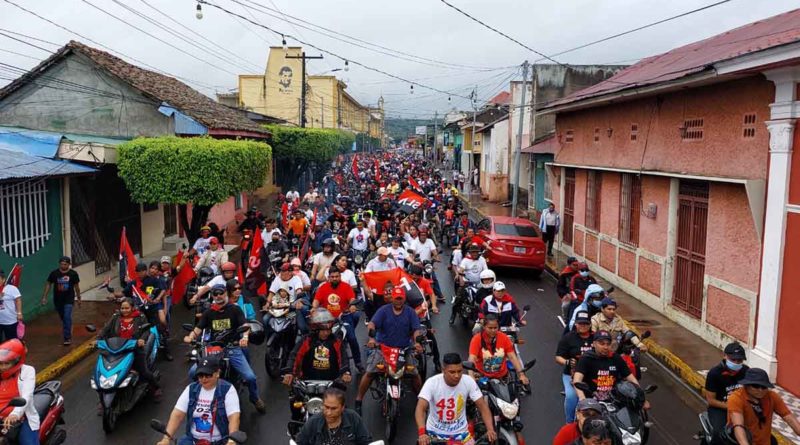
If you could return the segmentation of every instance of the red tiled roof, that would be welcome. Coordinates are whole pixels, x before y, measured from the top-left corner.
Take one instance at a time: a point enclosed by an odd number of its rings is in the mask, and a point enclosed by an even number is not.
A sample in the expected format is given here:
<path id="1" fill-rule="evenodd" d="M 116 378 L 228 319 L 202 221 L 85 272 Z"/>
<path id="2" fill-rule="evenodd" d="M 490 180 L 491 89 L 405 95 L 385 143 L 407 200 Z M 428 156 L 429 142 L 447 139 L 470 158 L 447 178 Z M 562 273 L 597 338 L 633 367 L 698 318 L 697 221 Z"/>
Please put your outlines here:
<path id="1" fill-rule="evenodd" d="M 511 100 L 511 94 L 506 91 L 502 91 L 495 96 L 486 102 L 490 104 L 505 105 L 509 104 Z"/>
<path id="2" fill-rule="evenodd" d="M 196 120 L 210 129 L 253 132 L 268 135 L 268 131 L 236 111 L 225 106 L 198 92 L 187 85 L 171 77 L 140 68 L 106 52 L 91 47 L 76 41 L 71 41 L 30 71 L 12 82 L 0 90 L 0 100 L 41 74 L 48 68 L 72 52 L 83 54 L 99 66 L 156 101 L 164 102 Z"/>
<path id="3" fill-rule="evenodd" d="M 647 58 L 621 71 L 614 76 L 604 81 L 547 104 L 545 108 L 550 108 L 575 102 L 589 98 L 633 88 L 665 82 L 700 72 L 716 63 L 759 51 L 799 41 L 800 37 L 800 8 L 782 14 L 736 28 L 715 36 L 677 48 L 665 53 Z"/>

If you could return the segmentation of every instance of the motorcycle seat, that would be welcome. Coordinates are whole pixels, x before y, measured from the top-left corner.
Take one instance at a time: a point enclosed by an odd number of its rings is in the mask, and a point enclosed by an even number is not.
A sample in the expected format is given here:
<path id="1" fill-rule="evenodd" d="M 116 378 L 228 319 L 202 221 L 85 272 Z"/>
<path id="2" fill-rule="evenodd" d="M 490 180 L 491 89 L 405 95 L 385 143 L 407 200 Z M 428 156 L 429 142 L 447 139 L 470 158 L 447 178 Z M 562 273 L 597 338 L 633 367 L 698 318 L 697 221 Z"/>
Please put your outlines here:
<path id="1" fill-rule="evenodd" d="M 56 398 L 57 391 L 60 386 L 60 382 L 48 382 L 35 389 L 33 399 L 34 407 L 39 415 L 40 419 L 44 419 L 50 407 Z"/>

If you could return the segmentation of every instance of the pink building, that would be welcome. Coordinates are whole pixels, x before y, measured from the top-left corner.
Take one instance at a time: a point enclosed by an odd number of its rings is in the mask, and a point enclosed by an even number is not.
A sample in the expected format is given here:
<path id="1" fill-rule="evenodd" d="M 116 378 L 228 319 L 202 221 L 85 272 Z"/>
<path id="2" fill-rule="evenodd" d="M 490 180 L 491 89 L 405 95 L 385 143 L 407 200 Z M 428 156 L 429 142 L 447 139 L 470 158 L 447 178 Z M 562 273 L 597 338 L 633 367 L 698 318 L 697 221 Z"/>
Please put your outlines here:
<path id="1" fill-rule="evenodd" d="M 769 369 L 785 387 L 800 393 L 800 377 L 788 374 L 800 365 L 800 353 L 781 346 L 778 334 L 784 317 L 800 316 L 798 299 L 779 305 L 781 284 L 793 290 L 800 288 L 800 274 L 783 278 L 780 265 L 786 252 L 786 262 L 800 266 L 800 206 L 785 203 L 800 204 L 800 172 L 792 185 L 797 192 L 789 198 L 788 178 L 794 122 L 800 113 L 796 98 L 800 67 L 800 10 L 795 10 L 643 60 L 605 81 L 548 104 L 540 113 L 556 115 L 557 153 L 549 168 L 555 204 L 562 214 L 561 249 L 586 259 L 595 272 L 718 347 L 735 338 L 752 348 L 750 364 Z M 794 364 L 779 372 L 779 359 Z M 783 342 L 797 335 L 785 330 Z"/>

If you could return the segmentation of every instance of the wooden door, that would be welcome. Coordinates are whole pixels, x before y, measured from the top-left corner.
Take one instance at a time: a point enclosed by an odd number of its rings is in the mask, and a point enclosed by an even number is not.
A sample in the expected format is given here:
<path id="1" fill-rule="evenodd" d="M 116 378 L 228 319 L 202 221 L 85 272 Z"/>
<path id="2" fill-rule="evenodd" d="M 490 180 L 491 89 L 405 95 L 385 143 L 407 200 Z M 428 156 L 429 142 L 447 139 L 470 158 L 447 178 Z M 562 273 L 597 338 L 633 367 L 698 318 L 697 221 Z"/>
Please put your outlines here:
<path id="1" fill-rule="evenodd" d="M 679 195 L 677 244 L 674 291 L 672 305 L 699 319 L 702 315 L 704 277 L 708 208 L 708 200 L 709 188 L 707 182 L 693 181 L 681 181 Z"/>
<path id="2" fill-rule="evenodd" d="M 572 246 L 573 244 L 574 207 L 575 201 L 575 169 L 566 169 L 565 176 L 565 192 L 562 227 L 564 244 Z"/>

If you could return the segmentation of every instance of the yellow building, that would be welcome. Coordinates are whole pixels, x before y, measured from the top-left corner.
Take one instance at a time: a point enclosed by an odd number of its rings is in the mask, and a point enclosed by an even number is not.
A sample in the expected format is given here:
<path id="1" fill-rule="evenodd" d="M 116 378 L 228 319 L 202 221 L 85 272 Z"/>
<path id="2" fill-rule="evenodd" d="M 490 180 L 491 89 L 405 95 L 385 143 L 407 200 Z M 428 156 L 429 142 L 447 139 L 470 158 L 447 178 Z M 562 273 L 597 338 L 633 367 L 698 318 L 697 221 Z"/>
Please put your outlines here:
<path id="1" fill-rule="evenodd" d="M 271 47 L 265 75 L 239 75 L 239 107 L 259 113 L 279 118 L 298 126 L 301 124 L 302 97 L 302 86 L 301 82 L 302 64 L 301 59 L 290 59 L 285 56 L 302 56 L 302 47 L 288 47 L 285 53 L 282 47 Z M 306 127 L 315 128 L 338 128 L 352 131 L 356 133 L 367 133 L 374 138 L 383 138 L 384 114 L 382 97 L 378 101 L 377 107 L 372 108 L 362 105 L 346 92 L 347 85 L 334 76 L 328 75 L 317 76 L 307 75 L 306 110 Z"/>

